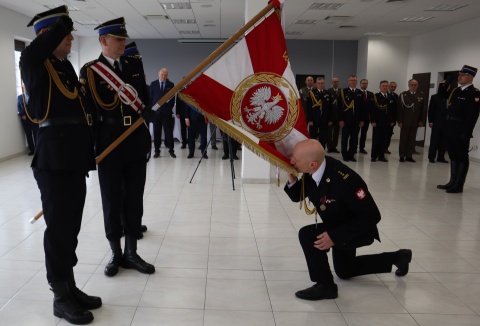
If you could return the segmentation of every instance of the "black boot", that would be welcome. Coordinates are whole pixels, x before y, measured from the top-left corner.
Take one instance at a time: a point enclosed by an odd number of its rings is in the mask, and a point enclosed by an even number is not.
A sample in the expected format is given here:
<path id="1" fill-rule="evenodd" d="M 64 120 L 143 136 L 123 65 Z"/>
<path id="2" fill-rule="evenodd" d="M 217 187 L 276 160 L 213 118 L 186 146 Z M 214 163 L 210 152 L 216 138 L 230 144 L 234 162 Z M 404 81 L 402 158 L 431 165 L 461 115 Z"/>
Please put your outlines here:
<path id="1" fill-rule="evenodd" d="M 56 317 L 63 318 L 72 324 L 79 325 L 89 324 L 94 319 L 93 315 L 90 311 L 86 310 L 82 307 L 73 299 L 71 295 L 68 287 L 67 282 L 57 282 L 53 283 L 49 283 L 54 294 L 53 308 L 53 312 Z"/>
<path id="2" fill-rule="evenodd" d="M 125 235 L 125 249 L 123 257 L 123 261 L 122 266 L 128 269 L 132 268 L 142 273 L 147 274 L 153 274 L 155 271 L 155 267 L 150 264 L 145 262 L 137 253 L 137 241 L 136 237 Z"/>
<path id="3" fill-rule="evenodd" d="M 111 258 L 109 262 L 106 266 L 104 272 L 105 275 L 110 277 L 116 275 L 118 272 L 119 266 L 121 266 L 122 262 L 122 252 L 120 243 L 120 239 L 115 241 L 109 241 L 111 249 L 112 249 L 112 254 Z"/>
<path id="4" fill-rule="evenodd" d="M 437 188 L 440 189 L 446 189 L 450 188 L 456 183 L 457 175 L 458 164 L 457 161 L 451 160 L 450 165 L 450 180 L 447 184 L 443 185 L 437 185 Z"/>
<path id="5" fill-rule="evenodd" d="M 462 193 L 463 191 L 463 187 L 465 182 L 469 167 L 469 161 L 465 161 L 467 162 L 462 162 L 458 163 L 457 174 L 457 178 L 455 184 L 451 187 L 446 190 L 447 193 Z"/>
<path id="6" fill-rule="evenodd" d="M 85 293 L 78 288 L 75 281 L 73 271 L 67 283 L 72 297 L 82 308 L 89 310 L 96 309 L 102 306 L 102 301 L 100 297 L 90 296 Z"/>

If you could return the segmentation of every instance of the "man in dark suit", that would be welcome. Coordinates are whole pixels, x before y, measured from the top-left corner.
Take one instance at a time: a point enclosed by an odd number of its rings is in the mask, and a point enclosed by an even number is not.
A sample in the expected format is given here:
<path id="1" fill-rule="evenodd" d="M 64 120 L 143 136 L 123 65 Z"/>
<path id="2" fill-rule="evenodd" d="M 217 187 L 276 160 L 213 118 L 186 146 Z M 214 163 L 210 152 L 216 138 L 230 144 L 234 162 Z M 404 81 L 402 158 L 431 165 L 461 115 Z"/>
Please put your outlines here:
<path id="1" fill-rule="evenodd" d="M 95 318 L 89 310 L 99 308 L 102 304 L 101 298 L 87 295 L 77 288 L 73 269 L 78 261 L 76 253 L 86 194 L 86 185 L 85 178 L 89 171 L 95 170 L 94 141 L 90 108 L 83 108 L 81 100 L 82 93 L 76 72 L 67 57 L 71 50 L 73 37 L 71 33 L 74 28 L 66 6 L 62 6 L 36 15 L 28 25 L 33 26 L 37 36 L 21 54 L 20 63 L 22 78 L 29 97 L 29 114 L 39 122 L 39 127 L 35 152 L 31 166 L 41 194 L 42 205 L 46 226 L 44 233 L 45 266 L 48 282 L 54 294 L 53 309 L 54 315 L 74 324 L 88 324 Z"/>
<path id="2" fill-rule="evenodd" d="M 339 124 L 342 129 L 341 151 L 343 160 L 347 162 L 349 161 L 356 162 L 355 153 L 357 147 L 359 130 L 363 127 L 365 118 L 363 94 L 360 90 L 356 88 L 357 82 L 357 77 L 354 75 L 350 75 L 348 79 L 348 87 L 342 90 L 339 99 L 338 107 L 339 115 Z"/>
<path id="3" fill-rule="evenodd" d="M 418 127 L 424 126 L 427 110 L 427 100 L 422 92 L 418 90 L 418 81 L 414 79 L 409 79 L 408 84 L 409 90 L 401 93 L 397 102 L 397 114 L 398 124 L 401 130 L 400 134 L 399 153 L 401 163 L 406 161 L 414 163 L 416 162 L 412 157 L 415 147 L 416 136 Z"/>
<path id="4" fill-rule="evenodd" d="M 360 128 L 360 134 L 358 146 L 359 148 L 359 152 L 363 154 L 368 154 L 365 148 L 366 138 L 370 123 L 370 117 L 371 111 L 373 107 L 373 93 L 367 90 L 368 86 L 368 80 L 363 78 L 360 82 L 360 89 L 363 94 L 364 106 L 364 117 L 365 119 L 363 127 Z"/>
<path id="5" fill-rule="evenodd" d="M 331 103 L 330 117 L 329 120 L 333 124 L 329 124 L 327 132 L 327 145 L 328 153 L 340 153 L 337 149 L 340 128 L 339 124 L 338 103 L 339 97 L 341 91 L 339 87 L 339 77 L 332 77 L 332 88 L 328 89 L 329 95 L 330 93 Z"/>
<path id="6" fill-rule="evenodd" d="M 318 77 L 316 84 L 316 89 L 312 89 L 309 94 L 306 101 L 306 114 L 307 124 L 311 140 L 312 139 L 318 139 L 323 146 L 326 146 L 328 131 L 328 125 L 332 123 L 329 119 L 330 119 L 331 102 L 330 95 L 324 88 L 325 84 L 324 78 Z"/>
<path id="7" fill-rule="evenodd" d="M 394 264 L 397 268 L 395 275 L 404 277 L 408 272 L 413 251 L 406 249 L 402 249 L 396 252 L 387 252 L 379 254 L 356 256 L 356 249 L 363 246 L 371 245 L 375 239 L 380 241 L 377 225 L 381 218 L 380 213 L 365 183 L 357 173 L 336 159 L 329 157 L 325 157 L 324 149 L 318 141 L 310 139 L 298 142 L 294 148 L 291 162 L 297 171 L 304 174 L 301 181 L 289 173 L 288 181 L 284 189 L 292 201 L 297 202 L 302 201 L 307 204 L 306 197 L 313 204 L 323 223 L 309 225 L 302 228 L 299 232 L 299 239 L 305 255 L 311 281 L 317 283 L 311 287 L 297 292 L 296 297 L 307 300 L 335 299 L 339 295 L 329 264 L 327 254 L 331 248 L 335 273 L 339 278 L 344 279 L 367 274 L 390 273 Z"/>
<path id="8" fill-rule="evenodd" d="M 392 120 L 393 124 L 391 124 L 390 131 L 387 142 L 385 152 L 387 154 L 392 154 L 389 150 L 390 142 L 391 144 L 391 139 L 394 133 L 394 128 L 396 124 L 397 120 L 397 107 L 398 95 L 395 91 L 397 87 L 397 83 L 393 81 L 392 80 L 389 84 L 389 88 L 388 92 L 389 94 L 389 98 L 393 101 L 392 104 Z"/>
<path id="9" fill-rule="evenodd" d="M 446 146 L 447 138 L 446 137 L 444 127 L 447 108 L 447 100 L 445 99 L 439 98 L 437 94 L 431 96 L 429 105 L 428 116 L 428 124 L 431 129 L 431 133 L 429 150 L 428 154 L 429 162 L 434 164 L 437 157 L 437 161 L 443 163 L 449 163 L 445 160 Z"/>
<path id="10" fill-rule="evenodd" d="M 448 100 L 448 103 L 445 128 L 447 137 L 447 148 L 450 159 L 450 181 L 444 185 L 438 185 L 437 188 L 441 189 L 445 189 L 447 193 L 462 193 L 469 167 L 469 154 L 470 140 L 473 136 L 473 131 L 479 116 L 480 104 L 480 91 L 473 84 L 473 80 L 477 72 L 477 68 L 466 65 L 462 67 L 457 79 L 459 87 L 451 80 L 440 84 L 438 94 L 442 98 Z"/>
<path id="11" fill-rule="evenodd" d="M 38 124 L 30 120 L 32 118 L 27 116 L 27 110 L 31 114 L 33 114 L 33 109 L 29 108 L 29 98 L 28 94 L 24 90 L 24 94 L 18 95 L 17 100 L 17 113 L 20 118 L 21 123 L 26 136 L 29 151 L 28 155 L 30 156 L 34 154 L 35 150 L 36 139 L 38 130 Z M 24 86 L 21 87 L 24 89 Z"/>
<path id="12" fill-rule="evenodd" d="M 104 271 L 105 276 L 113 276 L 117 274 L 120 266 L 135 269 L 142 273 L 151 274 L 155 272 L 155 267 L 142 259 L 137 253 L 137 238 L 141 231 L 141 221 L 143 213 L 143 197 L 146 178 L 146 166 L 151 150 L 151 139 L 147 125 L 143 123 L 104 159 L 98 166 L 98 173 L 103 207 L 105 230 L 112 252 L 112 256 Z M 86 95 L 85 106 L 97 110 L 99 124 L 96 130 L 96 150 L 98 155 L 140 118 L 137 108 L 132 105 L 123 102 L 117 90 L 95 71 L 95 67 L 102 64 L 120 79 L 122 83 L 127 84 L 134 88 L 141 102 L 149 104 L 149 98 L 142 61 L 137 58 L 123 56 L 128 35 L 125 26 L 125 19 L 121 17 L 104 23 L 96 27 L 99 32 L 102 51 L 98 59 L 88 63 L 83 66 L 80 73 L 80 80 L 86 88 Z M 124 231 L 125 237 L 125 249 L 123 255 L 120 240 Z M 122 214 L 124 219 L 124 225 L 122 226 Z M 125 86 L 124 91 L 128 91 Z"/>
<path id="13" fill-rule="evenodd" d="M 173 130 L 174 126 L 173 109 L 175 102 L 175 97 L 172 97 L 157 110 L 154 122 L 154 150 L 155 148 L 154 158 L 158 158 L 160 155 L 160 147 L 161 143 L 162 127 L 165 135 L 165 146 L 169 149 L 169 153 L 172 158 L 176 158 L 174 151 L 174 147 Z M 168 70 L 165 68 L 161 68 L 158 74 L 159 79 L 154 81 L 150 84 L 150 97 L 153 104 L 155 103 L 174 87 L 174 83 L 168 79 Z"/>
<path id="14" fill-rule="evenodd" d="M 374 95 L 373 103 L 373 107 L 371 111 L 370 118 L 373 130 L 372 135 L 372 140 L 371 161 L 375 162 L 377 159 L 382 162 L 388 162 L 385 156 L 385 151 L 392 122 L 392 115 L 393 101 L 388 94 L 388 81 L 384 80 L 380 82 L 380 92 Z"/>

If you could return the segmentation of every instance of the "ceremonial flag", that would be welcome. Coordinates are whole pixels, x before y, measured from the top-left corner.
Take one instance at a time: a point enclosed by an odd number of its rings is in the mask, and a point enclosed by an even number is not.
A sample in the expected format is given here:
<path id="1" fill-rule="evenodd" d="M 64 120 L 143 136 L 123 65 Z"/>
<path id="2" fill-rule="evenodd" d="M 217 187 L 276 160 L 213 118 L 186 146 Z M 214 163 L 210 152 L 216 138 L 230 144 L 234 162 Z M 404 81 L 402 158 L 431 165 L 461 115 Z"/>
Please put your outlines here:
<path id="1" fill-rule="evenodd" d="M 185 89 L 179 95 L 185 102 L 201 111 L 206 117 L 223 131 L 269 162 L 289 172 L 296 174 L 296 170 L 290 164 L 293 148 L 297 142 L 308 138 L 306 122 L 298 90 L 295 85 L 295 78 L 290 66 L 286 44 L 280 20 L 274 9 L 273 9 L 236 44 Z"/>

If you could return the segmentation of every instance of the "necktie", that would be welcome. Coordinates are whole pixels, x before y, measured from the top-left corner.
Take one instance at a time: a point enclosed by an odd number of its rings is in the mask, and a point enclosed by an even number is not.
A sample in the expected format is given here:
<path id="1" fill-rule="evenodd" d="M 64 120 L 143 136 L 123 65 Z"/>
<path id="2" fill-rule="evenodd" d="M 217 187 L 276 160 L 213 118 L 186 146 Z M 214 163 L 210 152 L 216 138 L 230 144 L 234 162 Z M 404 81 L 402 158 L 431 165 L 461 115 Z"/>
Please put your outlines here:
<path id="1" fill-rule="evenodd" d="M 114 63 L 114 69 L 115 73 L 119 76 L 121 76 L 121 72 L 118 61 L 115 60 Z"/>
<path id="2" fill-rule="evenodd" d="M 164 82 L 161 82 L 161 88 L 160 86 L 161 89 L 162 94 L 164 91 Z"/>
<path id="3" fill-rule="evenodd" d="M 368 92 L 364 91 L 364 101 L 367 101 L 367 93 Z"/>

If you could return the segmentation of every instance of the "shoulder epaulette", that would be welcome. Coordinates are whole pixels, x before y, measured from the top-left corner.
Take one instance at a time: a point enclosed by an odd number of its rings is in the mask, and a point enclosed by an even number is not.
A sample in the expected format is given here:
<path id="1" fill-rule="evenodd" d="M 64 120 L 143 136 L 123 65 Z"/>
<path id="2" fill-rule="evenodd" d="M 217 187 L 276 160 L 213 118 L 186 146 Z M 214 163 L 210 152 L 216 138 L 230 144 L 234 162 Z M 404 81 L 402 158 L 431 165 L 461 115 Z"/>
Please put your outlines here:
<path id="1" fill-rule="evenodd" d="M 99 59 L 94 59 L 96 60 L 93 60 L 89 62 L 88 61 L 85 65 L 84 63 L 84 66 L 87 67 L 97 62 L 98 60 Z"/>
<path id="2" fill-rule="evenodd" d="M 342 170 L 337 170 L 337 172 L 341 177 L 344 181 L 345 180 L 349 177 L 349 173 L 341 171 Z"/>

